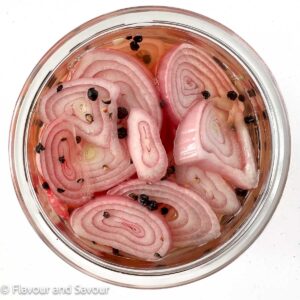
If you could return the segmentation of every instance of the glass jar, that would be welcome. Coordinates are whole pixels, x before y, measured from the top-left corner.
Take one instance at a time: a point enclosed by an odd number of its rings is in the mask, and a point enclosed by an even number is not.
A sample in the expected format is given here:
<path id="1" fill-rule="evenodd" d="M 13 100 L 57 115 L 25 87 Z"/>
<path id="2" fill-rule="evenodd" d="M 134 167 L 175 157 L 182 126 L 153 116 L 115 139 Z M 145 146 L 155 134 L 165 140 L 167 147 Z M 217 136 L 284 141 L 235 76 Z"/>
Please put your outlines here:
<path id="1" fill-rule="evenodd" d="M 19 201 L 28 219 L 43 241 L 59 256 L 74 267 L 98 279 L 127 287 L 150 288 L 158 288 L 176 286 L 203 278 L 215 272 L 228 264 L 246 250 L 262 231 L 272 216 L 282 194 L 288 172 L 290 155 L 290 136 L 288 120 L 283 100 L 273 77 L 266 65 L 249 45 L 226 27 L 204 16 L 175 8 L 150 6 L 129 8 L 98 17 L 78 27 L 64 37 L 47 52 L 34 69 L 24 85 L 17 103 L 11 125 L 10 140 L 10 158 L 12 178 Z M 200 256 L 191 255 L 189 259 L 161 267 L 145 268 L 125 267 L 97 257 L 75 242 L 57 218 L 50 216 L 38 197 L 34 188 L 28 155 L 29 131 L 30 123 L 37 102 L 44 88 L 55 81 L 55 72 L 70 58 L 77 59 L 76 53 L 83 51 L 98 37 L 123 29 L 141 28 L 157 26 L 170 28 L 201 38 L 226 56 L 229 63 L 233 59 L 244 70 L 258 94 L 257 111 L 260 116 L 260 131 L 264 133 L 259 142 L 264 142 L 264 153 L 260 167 L 261 177 L 260 189 L 251 195 L 248 206 L 235 223 L 230 225 L 230 219 L 222 221 L 229 224 L 226 236 L 218 246 Z"/>

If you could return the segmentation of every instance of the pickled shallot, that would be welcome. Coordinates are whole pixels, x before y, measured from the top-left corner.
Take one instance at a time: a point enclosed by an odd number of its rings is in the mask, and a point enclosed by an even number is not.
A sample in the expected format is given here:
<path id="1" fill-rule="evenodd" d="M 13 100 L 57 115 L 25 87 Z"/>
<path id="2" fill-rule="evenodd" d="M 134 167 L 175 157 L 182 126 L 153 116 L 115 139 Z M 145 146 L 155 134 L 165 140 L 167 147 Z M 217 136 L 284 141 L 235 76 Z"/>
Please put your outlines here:
<path id="1" fill-rule="evenodd" d="M 248 113 L 250 106 L 244 94 L 240 94 L 240 87 L 235 84 L 222 63 L 201 44 L 181 43 L 174 45 L 154 37 L 133 33 L 100 46 L 87 49 L 68 65 L 67 73 L 56 81 L 42 96 L 37 107 L 39 126 L 32 148 L 35 152 L 35 163 L 38 174 L 36 181 L 55 214 L 61 218 L 83 246 L 100 256 L 112 255 L 116 259 L 136 260 L 154 262 L 170 257 L 175 253 L 203 246 L 210 250 L 222 241 L 224 224 L 218 220 L 238 216 L 243 207 L 240 201 L 248 196 L 258 185 L 259 175 L 251 130 L 256 124 L 256 116 Z"/>
<path id="2" fill-rule="evenodd" d="M 171 219 L 168 223 L 172 234 L 173 242 L 174 247 L 198 246 L 218 237 L 220 234 L 220 226 L 217 217 L 210 207 L 200 196 L 186 188 L 180 186 L 175 183 L 167 181 L 162 181 L 148 185 L 145 181 L 136 180 L 132 180 L 119 185 L 107 192 L 110 195 L 122 195 L 130 198 L 133 195 L 146 195 L 150 198 L 161 204 L 166 204 L 170 207 L 174 208 L 176 217 Z"/>
<path id="3" fill-rule="evenodd" d="M 117 99 L 120 93 L 118 86 L 106 80 L 89 78 L 85 78 L 64 83 L 50 90 L 41 100 L 39 108 L 41 119 L 46 125 L 62 116 L 67 117 L 69 121 L 76 127 L 76 133 L 87 140 L 96 144 L 104 147 L 109 144 L 113 122 L 112 116 L 116 116 Z"/>
<path id="4" fill-rule="evenodd" d="M 258 175 L 254 158 L 253 148 L 248 130 L 245 124 L 242 110 L 236 105 L 232 107 L 232 111 L 223 110 L 215 106 L 213 102 L 209 101 L 201 101 L 191 108 L 187 117 L 182 120 L 177 130 L 174 146 L 174 157 L 176 164 L 180 165 L 187 164 L 195 164 L 208 171 L 216 172 L 238 187 L 247 189 L 256 188 L 258 181 Z M 226 120 L 231 112 L 235 129 L 234 131 Z"/>
<path id="5" fill-rule="evenodd" d="M 226 95 L 230 91 L 235 89 L 226 74 L 214 60 L 204 51 L 199 47 L 186 43 L 182 43 L 169 51 L 162 59 L 159 65 L 157 77 L 159 81 L 161 93 L 168 104 L 167 108 L 174 121 L 177 123 L 183 118 L 190 106 L 197 101 L 211 97 L 222 96 Z"/>
<path id="6" fill-rule="evenodd" d="M 127 108 L 128 112 L 133 107 L 138 107 L 143 109 L 151 115 L 156 121 L 159 127 L 161 126 L 162 118 L 159 102 L 158 93 L 154 85 L 154 78 L 150 71 L 137 59 L 125 53 L 115 50 L 96 49 L 88 52 L 83 56 L 81 58 L 72 76 L 73 80 L 78 78 L 91 77 L 102 78 L 118 85 L 120 89 L 120 95 L 118 99 L 118 105 Z"/>
<path id="7" fill-rule="evenodd" d="M 167 253 L 171 246 L 171 237 L 169 229 L 164 219 L 156 213 L 151 212 L 125 197 L 117 196 L 103 196 L 92 200 L 88 203 L 74 211 L 71 216 L 70 223 L 72 228 L 77 235 L 86 239 L 93 241 L 102 245 L 111 246 L 112 248 L 120 250 L 145 260 L 154 261 L 162 257 Z"/>
<path id="8" fill-rule="evenodd" d="M 168 165 L 168 160 L 167 155 L 160 138 L 159 129 L 154 120 L 150 115 L 143 110 L 135 108 L 131 110 L 128 122 L 129 135 L 128 140 L 128 145 L 130 154 L 137 171 L 137 174 L 140 179 L 152 182 L 158 181 L 165 175 Z"/>
<path id="9" fill-rule="evenodd" d="M 237 212 L 241 206 L 239 201 L 233 188 L 217 173 L 213 172 L 205 171 L 200 168 L 196 166 L 176 166 L 176 178 L 178 183 L 188 188 L 190 188 L 201 196 L 201 198 L 207 202 L 216 213 L 227 215 L 231 215 Z"/>

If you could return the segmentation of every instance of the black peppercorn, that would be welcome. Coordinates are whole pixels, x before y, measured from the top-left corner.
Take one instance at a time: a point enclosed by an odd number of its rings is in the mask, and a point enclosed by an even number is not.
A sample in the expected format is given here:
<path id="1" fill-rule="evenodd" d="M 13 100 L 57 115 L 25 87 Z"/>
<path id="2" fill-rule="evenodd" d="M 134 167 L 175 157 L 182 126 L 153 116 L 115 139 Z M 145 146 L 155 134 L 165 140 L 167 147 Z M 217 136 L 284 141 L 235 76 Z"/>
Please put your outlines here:
<path id="1" fill-rule="evenodd" d="M 173 166 L 169 166 L 167 169 L 167 175 L 171 175 L 175 173 L 176 169 L 175 170 L 175 166 L 171 165 Z"/>
<path id="2" fill-rule="evenodd" d="M 128 110 L 124 107 L 118 107 L 118 119 L 123 119 L 127 117 L 128 115 Z"/>
<path id="3" fill-rule="evenodd" d="M 118 128 L 118 138 L 121 139 L 126 138 L 127 136 L 127 129 L 123 127 L 119 127 L 121 128 Z"/>
<path id="4" fill-rule="evenodd" d="M 227 93 L 227 97 L 231 100 L 235 100 L 238 96 L 236 92 L 234 91 L 230 91 Z"/>
<path id="5" fill-rule="evenodd" d="M 168 214 L 169 210 L 167 207 L 162 207 L 161 210 L 161 214 L 164 215 Z"/>
<path id="6" fill-rule="evenodd" d="M 115 248 L 112 248 L 112 253 L 115 255 L 119 255 L 119 250 Z"/>
<path id="7" fill-rule="evenodd" d="M 139 44 L 134 41 L 132 41 L 131 43 L 130 41 L 130 46 L 131 50 L 136 51 L 141 47 L 138 45 Z"/>
<path id="8" fill-rule="evenodd" d="M 251 115 L 247 116 L 244 118 L 244 120 L 246 124 L 255 123 L 256 121 L 255 117 Z"/>
<path id="9" fill-rule="evenodd" d="M 43 189 L 48 190 L 50 188 L 48 183 L 47 182 L 43 182 L 42 187 Z"/>
<path id="10" fill-rule="evenodd" d="M 138 200 L 139 203 L 144 206 L 148 206 L 149 202 L 149 196 L 145 194 L 140 194 Z"/>
<path id="11" fill-rule="evenodd" d="M 245 190 L 240 188 L 236 188 L 235 191 L 236 195 L 241 197 L 245 197 L 247 195 L 248 191 L 249 190 Z"/>
<path id="12" fill-rule="evenodd" d="M 142 42 L 143 38 L 141 35 L 138 35 L 134 36 L 133 40 L 137 43 L 138 43 Z"/>
<path id="13" fill-rule="evenodd" d="M 89 88 L 87 94 L 88 98 L 92 101 L 96 101 L 98 97 L 98 92 L 95 88 L 91 87 L 93 88 Z"/>
<path id="14" fill-rule="evenodd" d="M 244 102 L 245 100 L 245 96 L 241 94 L 238 96 L 238 99 L 239 101 Z"/>
<path id="15" fill-rule="evenodd" d="M 40 143 L 36 146 L 35 151 L 38 153 L 42 153 L 40 152 L 45 150 L 45 147 Z"/>
<path id="16" fill-rule="evenodd" d="M 251 97 L 255 97 L 256 95 L 255 90 L 253 89 L 248 90 L 247 92 L 250 98 Z"/>
<path id="17" fill-rule="evenodd" d="M 64 156 L 61 156 L 58 158 L 59 162 L 63 164 L 65 161 L 65 160 Z"/>
<path id="18" fill-rule="evenodd" d="M 57 92 L 59 92 L 63 89 L 63 85 L 61 84 L 57 86 Z"/>
<path id="19" fill-rule="evenodd" d="M 156 210 L 158 207 L 158 205 L 156 201 L 154 200 L 149 200 L 149 202 L 147 206 L 147 208 L 151 211 Z"/>
<path id="20" fill-rule="evenodd" d="M 204 99 L 208 99 L 210 97 L 210 93 L 206 90 L 205 90 L 200 93 L 203 95 Z"/>
<path id="21" fill-rule="evenodd" d="M 109 212 L 105 211 L 103 213 L 103 217 L 105 218 L 109 218 L 110 216 Z"/>

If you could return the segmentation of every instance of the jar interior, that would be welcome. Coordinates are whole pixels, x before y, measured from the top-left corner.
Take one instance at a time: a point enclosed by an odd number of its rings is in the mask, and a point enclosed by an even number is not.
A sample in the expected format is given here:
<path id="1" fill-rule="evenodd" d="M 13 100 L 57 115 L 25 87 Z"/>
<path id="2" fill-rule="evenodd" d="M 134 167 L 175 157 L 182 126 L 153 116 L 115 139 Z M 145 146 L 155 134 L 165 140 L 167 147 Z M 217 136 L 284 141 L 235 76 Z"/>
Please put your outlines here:
<path id="1" fill-rule="evenodd" d="M 32 110 L 28 124 L 28 138 L 27 143 L 28 167 L 31 181 L 43 213 L 61 235 L 72 243 L 73 247 L 81 250 L 94 257 L 100 264 L 104 261 L 112 265 L 141 270 L 163 269 L 183 265 L 205 256 L 217 249 L 229 240 L 239 229 L 242 225 L 251 215 L 255 207 L 259 203 L 268 178 L 271 162 L 271 133 L 267 113 L 260 90 L 249 73 L 234 56 L 230 54 L 227 50 L 206 37 L 183 30 L 165 26 L 148 26 L 144 27 L 132 27 L 118 30 L 95 37 L 79 46 L 63 61 L 52 72 L 50 77 L 40 88 L 40 92 L 36 99 L 35 105 Z M 120 50 L 126 52 L 142 61 L 154 74 L 156 70 L 156 63 L 170 48 L 183 42 L 187 42 L 199 46 L 207 52 L 226 73 L 240 94 L 245 95 L 245 116 L 255 116 L 256 122 L 248 124 L 248 127 L 252 141 L 259 171 L 259 183 L 257 188 L 249 191 L 245 197 L 239 196 L 242 205 L 241 209 L 233 216 L 219 216 L 222 234 L 219 238 L 202 246 L 175 250 L 162 259 L 156 262 L 149 262 L 122 255 L 112 255 L 110 251 L 106 251 L 106 247 L 97 247 L 91 242 L 75 236 L 68 223 L 55 214 L 48 202 L 46 194 L 40 185 L 38 167 L 36 163 L 36 154 L 34 150 L 39 141 L 39 135 L 41 127 L 38 111 L 39 100 L 52 87 L 69 78 L 81 56 L 88 50 L 96 47 Z M 145 41 L 153 40 L 157 47 L 151 48 L 151 42 L 147 43 L 138 51 L 132 51 L 129 45 L 130 41 L 125 38 L 129 36 L 134 36 L 138 34 L 142 35 Z"/>

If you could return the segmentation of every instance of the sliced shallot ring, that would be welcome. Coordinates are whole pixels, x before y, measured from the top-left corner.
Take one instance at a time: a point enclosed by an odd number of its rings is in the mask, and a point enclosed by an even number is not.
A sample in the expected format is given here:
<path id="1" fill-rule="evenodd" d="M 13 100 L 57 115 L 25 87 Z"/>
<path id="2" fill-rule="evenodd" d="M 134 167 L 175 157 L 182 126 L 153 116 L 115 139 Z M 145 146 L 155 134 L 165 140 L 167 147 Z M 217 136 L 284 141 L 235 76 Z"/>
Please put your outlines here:
<path id="1" fill-rule="evenodd" d="M 39 108 L 41 119 L 46 125 L 63 115 L 68 116 L 69 121 L 76 127 L 76 131 L 79 136 L 83 137 L 87 140 L 103 147 L 109 144 L 111 134 L 113 119 L 116 118 L 117 100 L 119 96 L 119 90 L 118 86 L 108 81 L 97 78 L 81 78 L 83 79 L 74 80 L 61 84 L 61 90 L 57 87 L 51 89 L 41 100 Z M 89 99 L 88 94 L 89 89 L 94 89 L 98 95 L 95 100 Z M 109 105 L 105 103 L 110 103 Z"/>
<path id="2" fill-rule="evenodd" d="M 183 43 L 170 50 L 162 59 L 160 63 L 157 75 L 161 92 L 164 100 L 168 102 L 168 108 L 170 113 L 173 117 L 173 120 L 178 123 L 184 116 L 191 105 L 204 98 L 202 92 L 206 91 L 209 92 L 210 97 L 225 96 L 230 91 L 235 89 L 227 75 L 215 61 L 199 46 L 195 46 L 187 43 Z"/>
<path id="3" fill-rule="evenodd" d="M 59 118 L 50 124 L 43 130 L 41 138 L 41 143 L 45 149 L 38 154 L 40 161 L 40 168 L 44 179 L 45 179 L 54 195 L 61 200 L 71 206 L 78 206 L 88 201 L 91 197 L 91 191 L 89 187 L 87 178 L 85 178 L 81 165 L 78 163 L 81 149 L 80 145 L 76 143 L 76 137 L 75 128 L 71 123 L 64 119 Z M 78 180 L 84 177 L 84 181 Z"/>
<path id="4" fill-rule="evenodd" d="M 255 161 L 253 147 L 249 133 L 244 121 L 243 111 L 240 108 L 241 103 L 233 105 L 231 111 L 226 114 L 233 116 L 233 123 L 236 132 L 230 129 L 228 122 L 225 121 L 226 117 L 220 117 L 223 113 L 220 109 L 215 107 L 211 101 L 203 101 L 196 104 L 190 109 L 188 114 L 182 121 L 178 127 L 174 144 L 174 157 L 176 164 L 181 165 L 186 164 L 193 165 L 197 164 L 200 168 L 204 170 L 218 173 L 232 184 L 238 187 L 248 189 L 255 188 L 258 183 L 258 173 Z M 231 151 L 228 151 L 228 145 L 231 145 Z"/>
<path id="5" fill-rule="evenodd" d="M 176 166 L 176 176 L 177 182 L 186 187 L 190 188 L 201 196 L 211 207 L 216 213 L 227 215 L 231 215 L 235 213 L 239 210 L 240 204 L 235 193 L 233 189 L 219 174 L 212 172 L 202 170 L 196 166 L 181 166 Z"/>
<path id="6" fill-rule="evenodd" d="M 142 194 L 146 194 L 152 199 L 160 203 L 166 204 L 172 207 L 176 210 L 177 217 L 168 222 L 172 235 L 174 247 L 179 247 L 198 246 L 204 244 L 213 239 L 217 238 L 220 234 L 220 226 L 217 218 L 215 214 L 208 204 L 197 194 L 190 190 L 180 186 L 175 183 L 168 181 L 162 181 L 151 184 L 147 184 L 145 181 L 137 180 L 130 180 L 119 185 L 108 191 L 108 194 L 113 195 L 121 195 L 130 197 L 132 193 L 137 195 Z"/>
<path id="7" fill-rule="evenodd" d="M 171 236 L 167 225 L 164 219 L 155 212 L 151 212 L 137 203 L 125 197 L 119 196 L 103 196 L 94 199 L 85 205 L 77 209 L 71 214 L 70 223 L 72 228 L 77 235 L 88 240 L 97 242 L 98 244 L 108 246 L 120 250 L 144 260 L 154 261 L 166 255 L 171 246 Z"/>
<path id="8" fill-rule="evenodd" d="M 145 110 L 156 120 L 159 127 L 161 126 L 162 120 L 161 107 L 160 109 L 158 94 L 154 85 L 154 78 L 148 69 L 137 59 L 125 53 L 111 49 L 93 49 L 82 56 L 80 60 L 76 66 L 72 75 L 72 79 L 77 79 L 83 77 L 95 77 L 104 79 L 116 83 L 120 89 L 120 96 L 118 100 L 118 105 L 126 108 L 129 112 L 131 108 L 136 107 L 142 108 Z"/>
<path id="9" fill-rule="evenodd" d="M 168 160 L 166 152 L 160 138 L 159 129 L 154 119 L 145 111 L 138 108 L 131 109 L 131 111 L 128 120 L 128 148 L 139 178 L 148 182 L 154 182 L 160 180 L 165 175 L 168 165 Z"/>

